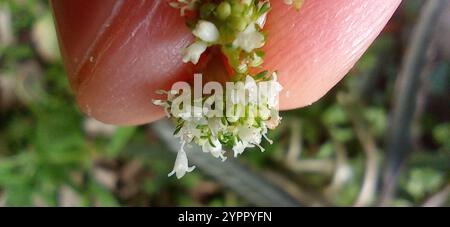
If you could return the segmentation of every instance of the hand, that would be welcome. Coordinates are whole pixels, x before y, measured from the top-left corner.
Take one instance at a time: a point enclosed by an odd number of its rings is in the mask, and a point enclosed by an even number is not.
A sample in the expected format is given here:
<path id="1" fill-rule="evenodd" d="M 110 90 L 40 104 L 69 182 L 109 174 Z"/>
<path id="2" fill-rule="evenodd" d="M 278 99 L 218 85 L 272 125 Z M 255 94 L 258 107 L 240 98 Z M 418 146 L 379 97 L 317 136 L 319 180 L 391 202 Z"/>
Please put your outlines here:
<path id="1" fill-rule="evenodd" d="M 172 83 L 181 80 L 188 80 L 193 76 L 192 65 L 182 63 L 181 50 L 190 44 L 193 39 L 178 11 L 169 7 L 166 1 L 84 0 L 52 0 L 62 52 L 71 85 L 76 94 L 78 104 L 85 113 L 106 123 L 123 125 L 149 123 L 164 116 L 163 110 L 159 107 L 152 105 L 151 100 L 159 97 L 154 94 L 155 90 L 170 88 Z M 270 14 L 265 28 L 269 35 L 269 40 L 264 48 L 266 53 L 264 69 L 278 70 L 280 83 L 285 87 L 280 98 L 280 107 L 285 110 L 302 107 L 311 104 L 327 93 L 351 68 L 381 31 L 400 3 L 400 0 L 371 1 L 361 0 L 307 0 L 299 13 L 286 5 L 280 0 L 271 1 L 273 8 Z"/>

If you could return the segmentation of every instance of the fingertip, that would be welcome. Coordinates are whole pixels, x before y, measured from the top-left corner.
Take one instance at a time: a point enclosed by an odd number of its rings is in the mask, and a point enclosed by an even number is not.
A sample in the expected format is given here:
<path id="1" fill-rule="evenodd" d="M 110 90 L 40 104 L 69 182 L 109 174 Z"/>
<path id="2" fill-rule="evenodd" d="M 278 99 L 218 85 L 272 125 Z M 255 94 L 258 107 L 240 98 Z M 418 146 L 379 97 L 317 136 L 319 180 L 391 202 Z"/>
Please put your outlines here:
<path id="1" fill-rule="evenodd" d="M 306 0 L 299 13 L 286 6 L 280 1 L 273 1 L 273 10 L 269 15 L 266 27 L 269 34 L 268 44 L 264 47 L 266 52 L 265 67 L 279 72 L 280 82 L 285 88 L 281 94 L 279 106 L 283 109 L 291 109 L 310 105 L 322 97 L 343 78 L 367 49 L 381 31 L 400 3 L 400 0 L 377 1 L 339 0 L 332 1 L 324 0 Z"/>
<path id="2" fill-rule="evenodd" d="M 92 23 L 101 25 L 95 26 L 96 32 L 88 35 L 91 42 L 87 43 L 84 32 L 90 32 L 90 28 L 83 30 L 77 22 L 66 23 L 66 16 L 58 11 L 69 6 L 78 7 L 89 1 L 95 6 L 104 0 L 82 1 L 65 0 L 57 3 L 54 9 L 57 21 L 63 29 L 59 29 L 61 42 L 63 47 L 70 77 L 70 81 L 75 91 L 80 109 L 87 114 L 105 123 L 124 125 L 147 123 L 158 119 L 163 116 L 163 111 L 152 104 L 152 99 L 161 98 L 156 96 L 154 91 L 168 88 L 172 82 L 186 79 L 192 69 L 191 65 L 182 63 L 181 50 L 193 39 L 178 12 L 170 7 L 163 1 L 142 1 L 138 3 L 130 1 L 105 1 L 106 5 L 111 4 L 105 18 L 100 18 L 93 13 L 85 16 L 91 15 Z M 85 10 L 94 10 L 97 8 L 84 5 Z M 83 47 L 81 51 L 71 46 L 73 41 L 77 47 Z M 79 28 L 79 33 L 66 33 L 75 29 Z M 77 62 L 71 61 L 75 58 L 79 59 Z M 86 44 L 80 46 L 78 41 Z M 86 19 L 79 23 L 85 24 Z M 71 35 L 77 36 L 68 38 Z"/>

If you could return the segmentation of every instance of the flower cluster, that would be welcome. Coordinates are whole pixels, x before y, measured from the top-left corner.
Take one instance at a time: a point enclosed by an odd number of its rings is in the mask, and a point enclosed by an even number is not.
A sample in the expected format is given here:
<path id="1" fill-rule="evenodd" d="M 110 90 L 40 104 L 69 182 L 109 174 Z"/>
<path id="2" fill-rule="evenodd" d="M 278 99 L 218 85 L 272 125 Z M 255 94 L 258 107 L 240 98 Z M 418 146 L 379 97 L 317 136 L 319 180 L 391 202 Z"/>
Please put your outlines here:
<path id="1" fill-rule="evenodd" d="M 277 127 L 281 119 L 277 110 L 278 101 L 277 97 L 282 87 L 277 81 L 277 74 L 274 73 L 270 76 L 262 76 L 256 80 L 251 75 L 246 77 L 245 82 L 237 83 L 225 92 L 223 96 L 214 95 L 208 97 L 204 97 L 200 100 L 191 100 L 191 91 L 179 90 L 159 91 L 159 93 L 167 95 L 166 100 L 154 100 L 153 103 L 163 107 L 168 117 L 176 119 L 176 128 L 174 134 L 175 137 L 180 139 L 182 144 L 176 160 L 174 169 L 168 176 L 175 174 L 179 179 L 187 172 L 192 171 L 194 167 L 189 167 L 186 153 L 184 149 L 185 144 L 195 143 L 202 147 L 203 152 L 208 153 L 215 157 L 225 161 L 225 148 L 234 151 L 234 158 L 243 153 L 246 148 L 258 146 L 261 151 L 265 149 L 259 145 L 264 137 L 269 143 L 273 143 L 267 136 L 268 130 Z"/>
<path id="2" fill-rule="evenodd" d="M 170 2 L 171 6 L 180 10 L 182 16 L 186 16 L 187 24 L 196 38 L 194 42 L 183 50 L 183 61 L 187 63 L 198 64 L 203 53 L 211 46 L 220 47 L 221 52 L 227 59 L 228 66 L 232 69 L 233 79 L 235 85 L 228 89 L 228 85 L 225 93 L 216 91 L 213 95 L 206 95 L 192 99 L 190 91 L 175 89 L 158 92 L 168 96 L 163 100 L 153 100 L 154 104 L 163 107 L 168 117 L 176 121 L 175 137 L 179 138 L 182 144 L 177 156 L 174 168 L 169 176 L 175 175 L 179 178 L 194 170 L 195 166 L 189 167 L 187 156 L 184 146 L 193 142 L 202 147 L 203 152 L 209 153 L 213 156 L 222 160 L 226 161 L 225 150 L 232 150 L 235 156 L 243 153 L 246 148 L 257 147 L 264 151 L 260 144 L 263 138 L 272 143 L 267 137 L 268 130 L 277 127 L 281 119 L 277 109 L 278 101 L 278 95 L 282 88 L 278 82 L 276 72 L 261 71 L 255 74 L 263 63 L 264 52 L 260 49 L 266 43 L 266 35 L 263 31 L 267 15 L 271 8 L 269 0 L 175 0 Z M 298 5 L 298 0 L 284 1 L 288 4 Z"/>

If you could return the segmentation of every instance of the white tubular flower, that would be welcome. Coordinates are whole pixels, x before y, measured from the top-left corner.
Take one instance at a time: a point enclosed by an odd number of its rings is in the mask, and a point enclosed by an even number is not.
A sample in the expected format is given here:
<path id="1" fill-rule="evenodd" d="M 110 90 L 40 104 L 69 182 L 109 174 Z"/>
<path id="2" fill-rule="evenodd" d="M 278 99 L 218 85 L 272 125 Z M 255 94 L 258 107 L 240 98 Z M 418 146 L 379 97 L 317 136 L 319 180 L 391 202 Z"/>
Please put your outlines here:
<path id="1" fill-rule="evenodd" d="M 276 109 L 272 109 L 271 111 L 271 115 L 270 120 L 269 118 L 267 122 L 266 120 L 266 124 L 269 129 L 275 129 L 279 124 L 281 120 L 281 116 L 280 118 L 279 113 Z"/>
<path id="2" fill-rule="evenodd" d="M 233 147 L 234 157 L 236 157 L 244 152 L 245 149 L 249 147 L 254 147 L 254 145 L 252 145 L 246 142 L 240 141 L 238 141 Z"/>
<path id="3" fill-rule="evenodd" d="M 193 64 L 197 64 L 201 56 L 207 48 L 208 47 L 207 43 L 206 43 L 202 41 L 197 41 L 193 43 L 188 47 L 184 50 L 183 55 L 183 62 L 185 63 L 192 62 Z"/>
<path id="4" fill-rule="evenodd" d="M 224 152 L 222 149 L 222 145 L 218 139 L 217 138 L 213 138 L 210 142 L 209 140 L 204 143 L 202 147 L 203 152 L 207 153 L 211 153 L 212 156 L 216 158 L 221 158 L 222 161 L 225 161 L 226 159 L 227 158 L 223 156 Z"/>
<path id="5" fill-rule="evenodd" d="M 243 144 L 248 143 L 257 146 L 263 152 L 266 150 L 260 145 L 262 136 L 261 129 L 262 128 L 251 127 L 253 126 L 248 126 L 242 125 L 244 126 L 238 126 L 238 132 L 239 138 L 245 143 Z"/>
<path id="6" fill-rule="evenodd" d="M 178 152 L 173 170 L 168 175 L 169 177 L 175 174 L 178 179 L 182 178 L 186 173 L 187 172 L 192 172 L 195 168 L 195 166 L 188 167 L 188 161 L 187 156 L 184 150 L 184 148 L 185 142 L 183 142 L 179 151 Z"/>
<path id="7" fill-rule="evenodd" d="M 250 23 L 246 29 L 238 34 L 236 39 L 234 40 L 233 45 L 234 47 L 238 47 L 242 49 L 246 52 L 249 53 L 253 51 L 254 49 L 261 48 L 264 44 L 265 40 L 264 35 L 260 32 L 256 30 L 255 23 Z"/>
<path id="8" fill-rule="evenodd" d="M 261 130 L 258 128 L 246 125 L 239 125 L 237 131 L 238 131 L 238 135 L 241 140 L 248 143 L 256 145 L 261 143 Z"/>
<path id="9" fill-rule="evenodd" d="M 220 36 L 220 35 L 219 31 L 216 26 L 212 23 L 208 21 L 202 20 L 200 20 L 197 24 L 195 28 L 192 32 L 196 37 L 206 42 L 211 43 L 217 42 Z"/>

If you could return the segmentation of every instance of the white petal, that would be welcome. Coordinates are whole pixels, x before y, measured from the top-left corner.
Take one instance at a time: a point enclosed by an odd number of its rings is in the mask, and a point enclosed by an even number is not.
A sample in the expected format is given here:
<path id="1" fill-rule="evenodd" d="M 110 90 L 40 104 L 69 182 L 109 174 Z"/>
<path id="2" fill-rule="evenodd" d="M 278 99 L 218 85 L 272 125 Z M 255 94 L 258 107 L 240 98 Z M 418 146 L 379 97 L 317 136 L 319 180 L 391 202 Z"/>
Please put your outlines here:
<path id="1" fill-rule="evenodd" d="M 206 50 L 207 46 L 206 42 L 198 41 L 192 44 L 184 50 L 183 62 L 185 63 L 192 62 L 193 64 L 197 64 L 200 58 L 202 53 Z"/>
<path id="2" fill-rule="evenodd" d="M 163 106 L 167 103 L 165 101 L 161 100 L 152 100 L 152 103 L 155 105 L 159 106 Z"/>
<path id="3" fill-rule="evenodd" d="M 246 147 L 242 141 L 238 141 L 233 147 L 234 155 L 234 157 L 238 157 L 237 156 L 243 153 Z"/>
<path id="4" fill-rule="evenodd" d="M 263 46 L 265 40 L 263 34 L 256 30 L 254 22 L 248 25 L 248 26 L 244 31 L 239 33 L 237 36 L 236 40 L 234 40 L 233 45 L 235 47 L 239 47 L 245 51 L 249 53 L 255 49 L 259 48 Z"/>
<path id="5" fill-rule="evenodd" d="M 212 43 L 217 41 L 218 40 L 220 35 L 219 31 L 216 26 L 212 23 L 208 21 L 202 20 L 200 20 L 197 24 L 195 28 L 192 32 L 195 36 L 202 40 L 206 42 Z"/>
<path id="6" fill-rule="evenodd" d="M 245 125 L 240 125 L 242 126 L 238 126 L 238 135 L 239 137 L 242 141 L 250 143 L 256 145 L 261 143 L 261 133 L 259 128 L 257 128 Z"/>
<path id="7" fill-rule="evenodd" d="M 269 129 L 273 129 L 277 127 L 279 124 L 281 120 L 281 116 L 280 118 L 279 113 L 276 109 L 272 109 L 271 114 L 271 115 L 270 119 L 266 122 L 267 126 Z"/>

